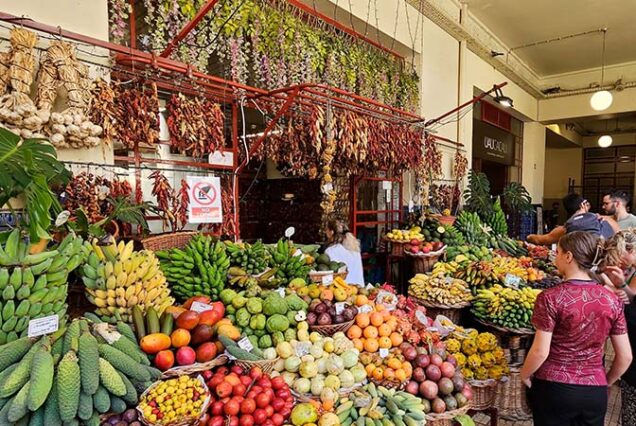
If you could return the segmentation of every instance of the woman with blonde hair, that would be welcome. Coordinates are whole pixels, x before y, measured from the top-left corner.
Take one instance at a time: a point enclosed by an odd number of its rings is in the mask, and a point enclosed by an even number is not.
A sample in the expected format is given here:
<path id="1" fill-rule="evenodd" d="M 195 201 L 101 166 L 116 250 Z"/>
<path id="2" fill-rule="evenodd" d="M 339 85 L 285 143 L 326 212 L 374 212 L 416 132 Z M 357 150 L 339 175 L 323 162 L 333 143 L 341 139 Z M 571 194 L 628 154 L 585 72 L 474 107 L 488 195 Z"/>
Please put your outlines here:
<path id="1" fill-rule="evenodd" d="M 361 286 L 365 284 L 363 273 L 362 261 L 360 249 L 360 244 L 356 237 L 349 231 L 344 222 L 336 220 L 332 220 L 327 223 L 325 233 L 327 238 L 328 246 L 325 251 L 332 261 L 345 263 L 348 269 L 347 282 L 350 284 L 355 284 Z"/>

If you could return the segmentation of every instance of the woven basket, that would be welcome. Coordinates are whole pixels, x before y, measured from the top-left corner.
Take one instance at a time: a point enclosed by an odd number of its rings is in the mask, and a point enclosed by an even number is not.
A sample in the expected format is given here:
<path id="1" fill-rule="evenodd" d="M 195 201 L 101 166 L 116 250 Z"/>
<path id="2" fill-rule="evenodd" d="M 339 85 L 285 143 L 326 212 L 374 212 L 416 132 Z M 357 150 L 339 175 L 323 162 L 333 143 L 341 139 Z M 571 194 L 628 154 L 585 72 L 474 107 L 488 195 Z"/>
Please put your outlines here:
<path id="1" fill-rule="evenodd" d="M 435 252 L 423 253 L 416 254 L 409 252 L 405 250 L 404 253 L 413 259 L 413 265 L 414 273 L 426 273 L 432 271 L 434 266 L 444 254 L 446 250 L 446 245 L 439 250 Z"/>
<path id="2" fill-rule="evenodd" d="M 460 415 L 465 414 L 472 408 L 471 404 L 467 404 L 467 405 L 461 408 L 454 410 L 438 414 L 426 414 L 426 426 L 453 426 L 455 417 Z"/>
<path id="3" fill-rule="evenodd" d="M 492 380 L 478 381 L 468 381 L 473 391 L 473 398 L 471 402 L 471 409 L 477 411 L 482 411 L 493 407 L 496 398 L 499 381 L 490 379 Z"/>
<path id="4" fill-rule="evenodd" d="M 198 232 L 193 231 L 169 233 L 155 235 L 141 240 L 141 243 L 144 249 L 155 251 L 173 248 L 182 248 L 186 246 L 192 237 L 198 233 Z"/>
<path id="5" fill-rule="evenodd" d="M 385 238 L 386 241 L 390 243 L 391 253 L 392 256 L 400 257 L 404 257 L 404 246 L 406 242 L 388 239 L 389 238 Z"/>
<path id="6" fill-rule="evenodd" d="M 333 275 L 334 279 L 338 277 L 344 280 L 346 280 L 346 279 L 348 275 L 348 271 L 343 272 L 339 273 L 335 273 L 328 271 L 310 271 L 309 276 L 312 282 L 317 283 L 322 283 L 322 278 L 326 275 L 334 274 Z"/>
<path id="7" fill-rule="evenodd" d="M 425 307 L 426 307 L 427 315 L 431 318 L 435 318 L 439 315 L 445 316 L 455 324 L 459 324 L 461 319 L 462 310 L 472 304 L 470 302 L 466 302 L 456 305 L 445 305 L 413 297 L 417 303 Z"/>
<path id="8" fill-rule="evenodd" d="M 535 335 L 535 329 L 526 328 L 522 328 L 516 329 L 504 327 L 485 321 L 475 317 L 475 321 L 485 326 L 504 333 L 509 333 L 521 335 Z"/>
<path id="9" fill-rule="evenodd" d="M 354 319 L 346 322 L 337 324 L 325 325 L 310 325 L 309 330 L 317 332 L 322 335 L 328 337 L 338 332 L 346 333 L 350 327 L 354 324 Z"/>
<path id="10" fill-rule="evenodd" d="M 186 375 L 193 375 L 193 374 L 208 370 L 221 365 L 224 365 L 229 362 L 229 358 L 225 355 L 220 355 L 213 360 L 203 363 L 196 363 L 191 365 L 185 366 L 180 366 L 172 368 L 163 372 L 161 378 L 164 379 Z"/>
<path id="11" fill-rule="evenodd" d="M 434 218 L 441 224 L 451 226 L 453 225 L 456 219 L 456 216 L 452 216 L 434 215 Z"/>
<path id="12" fill-rule="evenodd" d="M 233 362 L 237 365 L 243 368 L 244 370 L 249 371 L 253 367 L 259 367 L 264 373 L 268 374 L 272 372 L 276 363 L 279 358 L 274 358 L 276 359 L 268 360 L 249 361 L 247 360 L 234 360 Z"/>
<path id="13" fill-rule="evenodd" d="M 520 374 L 520 368 L 510 368 L 509 380 L 505 382 L 500 382 L 497 388 L 495 404 L 498 409 L 499 416 L 505 420 L 520 421 L 525 421 L 532 418 L 532 414 L 527 401 L 525 384 L 521 381 Z"/>
<path id="14" fill-rule="evenodd" d="M 373 383 L 377 386 L 382 386 L 389 389 L 404 390 L 407 384 L 408 384 L 408 380 L 403 382 L 396 379 L 389 379 L 377 380 L 373 378 L 369 378 L 368 380 Z"/>

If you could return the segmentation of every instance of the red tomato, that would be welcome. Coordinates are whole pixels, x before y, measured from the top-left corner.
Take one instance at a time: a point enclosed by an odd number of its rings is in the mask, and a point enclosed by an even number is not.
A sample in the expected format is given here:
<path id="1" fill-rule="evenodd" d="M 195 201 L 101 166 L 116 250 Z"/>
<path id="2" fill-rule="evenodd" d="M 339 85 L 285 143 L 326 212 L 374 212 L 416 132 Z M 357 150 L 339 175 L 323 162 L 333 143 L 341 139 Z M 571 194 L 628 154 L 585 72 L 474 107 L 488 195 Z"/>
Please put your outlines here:
<path id="1" fill-rule="evenodd" d="M 240 405 L 237 401 L 233 400 L 230 400 L 229 402 L 225 404 L 224 409 L 224 414 L 231 416 L 235 416 L 239 413 L 240 409 Z"/>
<path id="2" fill-rule="evenodd" d="M 263 388 L 262 387 L 258 385 L 255 385 L 250 389 L 256 392 L 257 394 L 263 392 Z"/>
<path id="3" fill-rule="evenodd" d="M 255 422 L 253 416 L 249 414 L 244 414 L 240 417 L 239 422 L 239 426 L 254 426 Z"/>
<path id="4" fill-rule="evenodd" d="M 254 411 L 253 415 L 255 423 L 255 424 L 260 425 L 262 425 L 267 419 L 267 415 L 264 409 L 259 408 Z"/>
<path id="5" fill-rule="evenodd" d="M 224 378 L 224 377 L 217 374 L 218 375 L 211 376 L 213 377 L 206 382 L 208 386 L 211 390 L 215 390 L 218 385 L 223 382 Z"/>
<path id="6" fill-rule="evenodd" d="M 271 405 L 273 408 L 275 412 L 279 412 L 281 410 L 285 407 L 285 402 L 283 399 L 279 398 L 274 398 L 276 399 L 272 400 Z"/>
<path id="7" fill-rule="evenodd" d="M 255 399 L 257 395 L 257 392 L 253 391 L 255 390 L 251 390 L 246 394 L 246 398 Z"/>
<path id="8" fill-rule="evenodd" d="M 246 375 L 244 375 L 240 377 L 241 383 L 247 387 L 252 383 L 252 379 L 248 376 Z"/>
<path id="9" fill-rule="evenodd" d="M 249 375 L 252 379 L 260 379 L 263 375 L 262 370 L 258 367 L 254 367 L 250 370 Z"/>
<path id="10" fill-rule="evenodd" d="M 272 406 L 270 405 L 268 405 L 264 408 L 268 418 L 271 418 L 273 416 L 274 412 L 274 410 Z"/>
<path id="11" fill-rule="evenodd" d="M 240 410 L 241 408 L 241 413 L 246 414 L 253 414 L 256 409 L 256 404 L 254 400 L 250 398 L 246 398 L 242 401 L 241 405 Z"/>
<path id="12" fill-rule="evenodd" d="M 278 390 L 282 389 L 286 386 L 286 382 L 284 380 L 282 376 L 277 376 L 279 377 L 276 377 L 271 380 L 271 384 L 273 389 Z"/>
<path id="13" fill-rule="evenodd" d="M 219 415 L 212 417 L 208 423 L 208 426 L 223 426 L 225 423 L 225 418 Z"/>
<path id="14" fill-rule="evenodd" d="M 257 384 L 262 387 L 265 388 L 271 388 L 271 382 L 268 376 L 263 375 L 260 379 L 259 377 Z"/>
<path id="15" fill-rule="evenodd" d="M 243 368 L 237 365 L 235 365 L 231 367 L 232 374 L 233 373 L 234 373 L 238 376 L 239 376 L 243 375 L 244 371 Z"/>
<path id="16" fill-rule="evenodd" d="M 276 396 L 272 388 L 268 388 L 264 390 L 264 394 L 265 393 L 269 396 L 270 400 L 273 400 Z"/>
<path id="17" fill-rule="evenodd" d="M 263 424 L 262 426 L 274 426 L 274 425 L 271 419 L 267 419 Z"/>
<path id="18" fill-rule="evenodd" d="M 210 410 L 213 416 L 222 416 L 223 412 L 224 403 L 220 401 L 216 401 L 211 405 L 211 409 Z"/>
<path id="19" fill-rule="evenodd" d="M 220 398 L 224 398 L 230 396 L 232 393 L 232 385 L 226 382 L 221 382 L 223 383 L 219 383 L 216 387 L 216 393 L 219 397 Z"/>
<path id="20" fill-rule="evenodd" d="M 232 394 L 236 396 L 243 396 L 246 392 L 246 386 L 241 383 L 233 386 Z"/>
<path id="21" fill-rule="evenodd" d="M 256 403 L 257 407 L 262 408 L 264 408 L 270 404 L 271 400 L 269 394 L 263 392 L 263 393 L 258 394 L 256 397 Z"/>
<path id="22" fill-rule="evenodd" d="M 290 388 L 284 388 L 276 392 L 276 396 L 285 400 L 286 400 L 291 397 L 291 393 L 289 389 Z"/>
<path id="23" fill-rule="evenodd" d="M 271 420 L 274 425 L 275 426 L 282 426 L 285 420 L 283 416 L 279 413 L 275 413 L 271 418 Z"/>

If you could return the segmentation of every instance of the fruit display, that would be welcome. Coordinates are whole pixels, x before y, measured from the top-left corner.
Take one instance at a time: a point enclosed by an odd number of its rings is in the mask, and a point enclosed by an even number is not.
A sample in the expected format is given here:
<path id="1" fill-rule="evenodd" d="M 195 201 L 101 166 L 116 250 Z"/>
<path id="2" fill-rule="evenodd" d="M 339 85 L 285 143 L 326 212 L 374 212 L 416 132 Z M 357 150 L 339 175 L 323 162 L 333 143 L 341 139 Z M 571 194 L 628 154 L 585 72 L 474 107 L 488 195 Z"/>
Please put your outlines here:
<path id="1" fill-rule="evenodd" d="M 289 387 L 282 377 L 272 377 L 262 372 L 258 367 L 254 367 L 247 371 L 238 366 L 227 367 L 223 366 L 215 369 L 202 372 L 211 393 L 211 402 L 206 416 L 202 419 L 202 423 L 212 426 L 222 426 L 228 424 L 232 424 L 248 426 L 253 425 L 270 425 L 281 426 L 288 421 L 294 406 L 294 400 Z"/>
<path id="2" fill-rule="evenodd" d="M 29 246 L 21 236 L 20 230 L 14 229 L 9 235 L 4 245 L 0 245 L 0 345 L 27 335 L 29 320 L 56 314 L 62 322 L 67 311 L 68 275 L 83 262 L 86 249 L 81 238 L 69 234 L 57 248 L 32 254 L 30 252 L 37 251 L 35 246 Z"/>
<path id="3" fill-rule="evenodd" d="M 521 241 L 517 241 L 505 235 L 501 235 L 496 237 L 492 237 L 490 240 L 490 247 L 496 250 L 499 250 L 506 254 L 506 255 L 519 257 L 520 256 L 527 256 L 528 252 Z"/>
<path id="4" fill-rule="evenodd" d="M 486 214 L 485 213 L 484 221 L 491 229 L 492 233 L 497 236 L 508 236 L 508 227 L 505 215 L 502 209 L 501 204 L 500 197 L 497 197 L 493 205 L 492 211 Z"/>
<path id="5" fill-rule="evenodd" d="M 493 258 L 493 253 L 487 246 L 465 245 L 460 246 L 451 246 L 447 248 L 446 257 L 447 261 L 452 262 L 456 262 L 460 264 L 485 260 L 489 260 Z"/>
<path id="6" fill-rule="evenodd" d="M 275 360 L 277 356 L 275 349 L 271 347 L 263 350 L 251 344 L 251 340 L 249 346 L 241 345 L 235 341 L 226 336 L 219 336 L 219 340 L 229 355 L 239 361 L 252 361 Z"/>
<path id="7" fill-rule="evenodd" d="M 426 239 L 422 232 L 422 228 L 418 226 L 414 226 L 409 229 L 394 229 L 386 234 L 386 238 L 392 241 L 402 242 L 419 241 L 425 241 Z"/>
<path id="8" fill-rule="evenodd" d="M 238 330 L 227 320 L 222 320 L 225 310 L 224 305 L 220 302 L 214 302 L 209 305 L 210 309 L 199 312 L 183 309 L 174 312 L 169 310 L 159 316 L 152 307 L 144 314 L 138 307 L 133 308 L 133 320 L 135 333 L 141 348 L 146 354 L 153 357 L 153 363 L 157 369 L 164 371 L 170 369 L 174 366 L 187 366 L 197 363 L 204 363 L 212 360 L 216 357 L 222 346 L 217 343 L 222 336 L 231 339 L 238 339 Z M 192 301 L 184 306 L 190 307 L 194 301 L 201 303 L 210 302 L 201 298 Z"/>
<path id="9" fill-rule="evenodd" d="M 467 244 L 481 246 L 488 246 L 490 241 L 490 237 L 486 230 L 477 213 L 471 212 L 464 210 L 458 215 L 454 225 L 463 235 Z"/>
<path id="10" fill-rule="evenodd" d="M 357 307 L 343 302 L 338 302 L 334 303 L 330 300 L 326 300 L 322 301 L 318 300 L 314 300 L 309 306 L 307 313 L 307 321 L 310 326 L 320 326 L 345 323 L 354 319 L 358 313 Z"/>
<path id="11" fill-rule="evenodd" d="M 441 240 L 445 245 L 450 246 L 460 246 L 465 244 L 465 240 L 463 236 L 458 229 L 451 225 L 441 225 L 445 228 L 445 232 L 441 234 Z"/>
<path id="12" fill-rule="evenodd" d="M 341 399 L 335 413 L 337 417 L 338 424 L 345 426 L 364 424 L 380 424 L 388 426 L 417 426 L 425 424 L 426 412 L 430 411 L 430 407 L 423 403 L 423 400 L 409 393 L 369 383 L 364 388 L 354 391 L 347 397 Z"/>
<path id="13" fill-rule="evenodd" d="M 268 267 L 269 259 L 269 253 L 264 244 L 260 240 L 253 244 L 245 243 L 234 243 L 230 241 L 225 241 L 227 248 L 227 253 L 230 258 L 230 262 L 231 266 L 239 267 L 249 275 L 254 275 L 262 273 Z"/>
<path id="14" fill-rule="evenodd" d="M 432 252 L 436 252 L 440 250 L 444 247 L 443 243 L 439 241 L 433 242 L 422 242 L 418 240 L 413 240 L 404 246 L 404 250 L 409 253 L 416 254 L 427 254 Z"/>
<path id="15" fill-rule="evenodd" d="M 331 260 L 329 256 L 325 252 L 315 258 L 315 270 L 319 272 L 326 272 L 330 271 L 335 273 L 339 272 L 342 268 L 346 268 L 346 264 L 339 262 L 335 262 Z"/>
<path id="16" fill-rule="evenodd" d="M 476 318 L 504 327 L 512 329 L 532 328 L 531 322 L 534 305 L 537 295 L 542 291 L 526 287 L 519 289 L 508 288 L 497 284 L 489 289 L 483 289 L 477 290 L 472 307 L 472 311 Z"/>
<path id="17" fill-rule="evenodd" d="M 331 337 L 325 337 L 313 331 L 309 336 L 305 335 L 300 340 L 296 340 L 280 342 L 275 348 L 279 358 L 274 367 L 273 377 L 280 375 L 296 394 L 310 394 L 320 399 L 324 408 L 329 409 L 334 405 L 339 396 L 338 392 L 345 389 L 350 389 L 357 386 L 365 380 L 367 376 L 364 366 L 359 362 L 360 352 L 353 347 L 352 342 L 341 332 L 336 333 Z"/>
<path id="18" fill-rule="evenodd" d="M 398 326 L 398 319 L 387 310 L 382 304 L 376 303 L 370 312 L 359 312 L 355 318 L 355 322 L 347 331 L 347 335 L 352 341 L 354 345 L 360 352 L 365 351 L 371 353 L 377 352 L 381 349 L 389 349 L 393 347 L 398 347 L 403 341 L 403 337 L 401 333 L 397 332 Z"/>
<path id="19" fill-rule="evenodd" d="M 409 282 L 408 294 L 425 302 L 431 302 L 437 304 L 452 306 L 457 305 L 464 304 L 472 300 L 472 295 L 470 289 L 465 281 L 440 274 L 416 274 Z"/>
<path id="20" fill-rule="evenodd" d="M 133 251 L 133 241 L 125 243 L 121 240 L 119 244 L 99 245 L 94 240 L 86 263 L 81 267 L 82 279 L 86 288 L 86 296 L 90 303 L 96 306 L 95 313 L 112 322 L 119 320 L 127 322 L 132 322 L 132 309 L 135 305 L 144 312 L 152 306 L 160 315 L 166 308 L 174 303 L 174 299 L 170 295 L 165 276 L 159 268 L 159 261 L 151 250 Z"/>
<path id="21" fill-rule="evenodd" d="M 0 414 L 0 424 L 27 424 L 43 421 L 47 424 L 73 424 L 100 425 L 100 414 L 108 413 L 123 414 L 129 405 L 134 406 L 138 401 L 140 390 L 147 388 L 161 373 L 149 366 L 150 362 L 134 340 L 127 337 L 133 333 L 128 325 L 120 322 L 116 326 L 79 319 L 70 322 L 67 328 L 36 339 L 22 338 L 3 346 L 0 358 L 0 397 L 4 402 Z"/>
<path id="22" fill-rule="evenodd" d="M 411 363 L 417 356 L 416 348 L 409 343 L 404 342 L 397 348 L 393 348 L 388 351 L 388 355 L 383 357 L 378 353 L 373 353 L 363 352 L 360 356 L 360 362 L 364 365 L 368 378 L 375 383 L 387 387 L 398 388 L 411 378 L 412 372 L 412 367 Z"/>
<path id="23" fill-rule="evenodd" d="M 478 333 L 475 329 L 466 336 L 460 336 L 456 334 L 445 340 L 446 348 L 449 354 L 455 358 L 457 365 L 461 370 L 463 377 L 468 380 L 486 380 L 490 379 L 499 380 L 509 373 L 509 369 L 505 354 L 495 335 L 487 332 L 483 333 Z"/>
<path id="24" fill-rule="evenodd" d="M 332 283 L 328 285 L 314 283 L 307 285 L 304 280 L 296 279 L 290 282 L 289 288 L 295 290 L 297 294 L 301 297 L 309 304 L 314 300 L 337 302 L 349 301 L 352 305 L 354 297 L 368 291 L 355 285 L 349 285 L 342 277 L 334 277 Z"/>
<path id="25" fill-rule="evenodd" d="M 529 258 L 520 258 L 495 256 L 492 260 L 488 261 L 473 262 L 469 264 L 464 268 L 457 270 L 455 276 L 464 280 L 469 283 L 472 288 L 488 288 L 495 284 L 505 284 L 511 287 L 517 287 L 530 281 L 536 281 L 542 279 L 545 274 L 541 271 L 531 266 L 532 262 Z"/>
<path id="26" fill-rule="evenodd" d="M 146 392 L 141 399 L 138 406 L 144 420 L 150 424 L 165 425 L 178 421 L 190 420 L 195 421 L 206 411 L 210 396 L 210 392 L 202 379 L 187 376 L 187 374 L 179 377 L 158 382 L 152 385 Z"/>
<path id="27" fill-rule="evenodd" d="M 283 297 L 276 291 L 268 291 L 257 297 L 245 297 L 243 292 L 236 292 L 230 289 L 224 289 L 220 295 L 221 301 L 225 304 L 227 316 L 238 329 L 241 335 L 247 336 L 255 347 L 265 349 L 275 346 L 282 341 L 290 341 L 297 338 L 297 324 L 306 318 L 305 312 L 308 307 L 307 303 L 295 294 L 289 294 Z"/>
<path id="28" fill-rule="evenodd" d="M 161 269 L 165 275 L 175 296 L 182 300 L 188 299 L 189 297 L 202 295 L 209 296 L 214 300 L 218 300 L 219 293 L 224 289 L 230 264 L 230 259 L 226 252 L 226 244 L 209 237 L 197 233 L 183 249 L 174 248 L 169 250 L 156 252 L 157 257 L 161 260 Z"/>
<path id="29" fill-rule="evenodd" d="M 106 417 L 102 424 L 106 425 L 127 426 L 142 426 L 140 420 L 138 410 L 131 408 L 120 414 L 113 414 Z"/>
<path id="30" fill-rule="evenodd" d="M 275 277 L 284 280 L 285 285 L 296 278 L 307 279 L 310 268 L 306 257 L 302 256 L 302 252 L 294 246 L 291 241 L 286 241 L 281 239 L 270 250 L 270 266 L 276 270 Z M 297 253 L 299 250 L 301 253 Z"/>

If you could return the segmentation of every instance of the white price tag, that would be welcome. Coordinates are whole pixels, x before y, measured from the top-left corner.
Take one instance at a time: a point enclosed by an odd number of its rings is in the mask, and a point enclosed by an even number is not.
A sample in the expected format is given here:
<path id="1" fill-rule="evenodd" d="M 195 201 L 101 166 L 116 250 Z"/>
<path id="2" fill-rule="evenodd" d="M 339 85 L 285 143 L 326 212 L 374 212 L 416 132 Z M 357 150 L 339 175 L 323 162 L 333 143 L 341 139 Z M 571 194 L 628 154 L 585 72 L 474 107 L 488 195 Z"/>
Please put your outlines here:
<path id="1" fill-rule="evenodd" d="M 296 354 L 299 358 L 300 357 L 304 356 L 310 353 L 311 343 L 307 342 L 299 342 L 296 347 Z"/>
<path id="2" fill-rule="evenodd" d="M 333 189 L 333 184 L 330 182 L 322 186 L 322 190 L 323 194 L 326 194 L 332 191 Z"/>
<path id="3" fill-rule="evenodd" d="M 372 284 L 368 283 L 370 284 L 367 284 L 366 289 L 369 290 L 373 290 L 375 288 Z"/>
<path id="4" fill-rule="evenodd" d="M 248 352 L 250 352 L 253 350 L 253 346 L 251 342 L 248 337 L 245 337 L 240 340 L 237 343 L 240 348 Z"/>
<path id="5" fill-rule="evenodd" d="M 35 337 L 56 332 L 59 327 L 59 318 L 57 314 L 41 318 L 34 319 L 29 321 L 28 326 L 28 337 Z"/>
<path id="6" fill-rule="evenodd" d="M 321 277 L 321 281 L 323 285 L 330 285 L 333 281 L 334 277 L 333 274 L 329 274 Z"/>
<path id="7" fill-rule="evenodd" d="M 225 357 L 226 355 L 230 361 L 237 360 L 235 359 L 237 358 L 232 355 L 226 350 L 224 353 Z"/>
<path id="8" fill-rule="evenodd" d="M 279 295 L 283 298 L 285 297 L 285 288 L 281 287 L 277 289 L 276 288 L 276 293 L 277 291 Z"/>
<path id="9" fill-rule="evenodd" d="M 509 287 L 518 287 L 521 282 L 521 278 L 518 276 L 509 273 L 505 275 L 504 284 Z"/>
<path id="10" fill-rule="evenodd" d="M 373 309 L 371 306 L 371 305 L 366 304 L 359 307 L 358 308 L 358 312 L 361 313 L 368 313 L 373 311 Z"/>
<path id="11" fill-rule="evenodd" d="M 302 256 L 303 254 L 303 252 L 299 249 L 298 249 L 294 252 L 293 256 Z"/>
<path id="12" fill-rule="evenodd" d="M 380 348 L 379 350 L 379 354 L 381 358 L 386 358 L 389 354 L 389 350 L 386 348 Z"/>
<path id="13" fill-rule="evenodd" d="M 335 309 L 336 315 L 341 315 L 344 310 L 346 306 L 346 303 L 344 302 L 338 302 L 336 303 L 335 304 Z"/>
<path id="14" fill-rule="evenodd" d="M 213 309 L 211 305 L 204 303 L 196 301 L 193 301 L 190 310 L 199 313 L 207 311 Z"/>
<path id="15" fill-rule="evenodd" d="M 385 190 L 390 191 L 392 188 L 392 182 L 390 181 L 382 181 L 382 189 Z"/>

